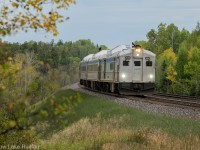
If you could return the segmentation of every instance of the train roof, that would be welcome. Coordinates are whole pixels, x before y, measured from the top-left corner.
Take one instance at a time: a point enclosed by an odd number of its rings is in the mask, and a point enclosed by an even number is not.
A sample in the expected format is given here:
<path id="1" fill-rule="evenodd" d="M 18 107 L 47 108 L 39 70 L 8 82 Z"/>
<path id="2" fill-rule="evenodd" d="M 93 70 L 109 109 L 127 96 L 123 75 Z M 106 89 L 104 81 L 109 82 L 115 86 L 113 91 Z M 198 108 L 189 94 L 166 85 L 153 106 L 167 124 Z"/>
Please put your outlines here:
<path id="1" fill-rule="evenodd" d="M 90 54 L 88 55 L 85 57 L 84 57 L 82 61 L 88 61 L 92 58 L 94 54 Z"/>
<path id="2" fill-rule="evenodd" d="M 132 51 L 131 46 L 129 45 L 120 45 L 112 49 L 108 50 L 102 50 L 99 52 L 95 54 L 90 54 L 87 56 L 83 58 L 82 62 L 85 62 L 102 59 L 106 58 L 115 57 L 126 55 L 131 53 Z M 152 56 L 157 56 L 154 53 L 148 50 L 143 50 L 143 54 L 146 54 Z"/>
<path id="3" fill-rule="evenodd" d="M 97 53 L 94 55 L 95 59 L 100 59 L 105 57 L 109 50 L 101 50 L 101 51 Z"/>

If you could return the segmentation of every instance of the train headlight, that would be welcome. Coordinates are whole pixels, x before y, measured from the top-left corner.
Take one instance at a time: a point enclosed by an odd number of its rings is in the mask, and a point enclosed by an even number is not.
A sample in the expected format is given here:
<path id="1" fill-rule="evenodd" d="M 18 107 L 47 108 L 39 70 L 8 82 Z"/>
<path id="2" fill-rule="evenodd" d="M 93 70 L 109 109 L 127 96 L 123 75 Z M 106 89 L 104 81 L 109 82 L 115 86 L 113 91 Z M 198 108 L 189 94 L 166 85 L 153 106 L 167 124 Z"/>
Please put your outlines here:
<path id="1" fill-rule="evenodd" d="M 153 79 L 154 76 L 151 74 L 149 75 L 150 79 Z"/>
<path id="2" fill-rule="evenodd" d="M 135 51 L 140 53 L 141 52 L 141 48 L 136 48 Z"/>
<path id="3" fill-rule="evenodd" d="M 124 74 L 121 75 L 123 79 L 127 76 Z"/>
<path id="4" fill-rule="evenodd" d="M 139 56 L 139 54 L 136 54 L 136 56 Z"/>

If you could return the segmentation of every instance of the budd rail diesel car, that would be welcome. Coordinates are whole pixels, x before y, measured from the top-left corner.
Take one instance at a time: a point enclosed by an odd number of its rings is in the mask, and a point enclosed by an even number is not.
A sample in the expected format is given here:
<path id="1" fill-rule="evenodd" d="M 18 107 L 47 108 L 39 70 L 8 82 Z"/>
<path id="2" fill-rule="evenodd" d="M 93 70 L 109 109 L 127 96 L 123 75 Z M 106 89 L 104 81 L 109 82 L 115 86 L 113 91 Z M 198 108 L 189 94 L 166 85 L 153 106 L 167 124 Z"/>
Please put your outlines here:
<path id="1" fill-rule="evenodd" d="M 138 92 L 136 93 L 150 90 L 154 88 L 155 78 L 155 61 L 156 55 L 150 51 L 144 50 L 141 46 L 132 44 L 132 46 L 128 45 L 122 45 L 118 46 L 113 49 L 109 50 L 102 50 L 95 54 L 90 54 L 83 59 L 80 64 L 80 84 L 90 88 L 102 91 L 109 92 L 116 92 L 121 94 L 125 92 L 133 93 Z"/>

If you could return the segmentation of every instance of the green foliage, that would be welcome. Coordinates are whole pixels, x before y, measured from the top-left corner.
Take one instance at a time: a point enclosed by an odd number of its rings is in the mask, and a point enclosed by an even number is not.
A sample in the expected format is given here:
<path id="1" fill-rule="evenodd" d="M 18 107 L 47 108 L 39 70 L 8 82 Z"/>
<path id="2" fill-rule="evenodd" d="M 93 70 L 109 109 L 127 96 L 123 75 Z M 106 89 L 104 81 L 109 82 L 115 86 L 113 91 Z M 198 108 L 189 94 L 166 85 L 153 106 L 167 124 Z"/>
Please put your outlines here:
<path id="1" fill-rule="evenodd" d="M 34 117 L 38 118 L 43 120 L 42 121 L 46 120 L 52 122 L 53 122 L 59 118 L 62 118 L 62 116 L 65 116 L 69 114 L 74 113 L 74 109 L 81 100 L 79 93 L 77 93 L 71 96 L 68 96 L 69 94 L 66 93 L 65 96 L 66 94 L 68 95 L 63 97 L 61 95 L 59 98 L 55 96 L 49 98 L 33 105 L 28 109 L 26 110 L 28 114 L 27 115 L 27 116 L 31 116 L 34 114 L 39 114 Z"/>
<path id="2" fill-rule="evenodd" d="M 180 44 L 185 40 L 187 40 L 190 34 L 186 29 L 179 30 L 177 26 L 176 26 L 172 23 L 169 25 L 168 26 L 164 23 L 160 23 L 158 26 L 157 30 L 153 29 L 152 29 L 146 34 L 148 41 L 137 41 L 137 43 L 141 43 L 141 45 L 145 48 L 150 50 L 158 55 L 165 51 L 167 49 L 172 48 L 175 53 L 177 53 Z"/>
<path id="3" fill-rule="evenodd" d="M 22 147 L 22 145 L 28 145 L 35 144 L 39 141 L 36 138 L 35 133 L 31 130 L 15 130 L 10 132 L 5 135 L 0 135 L 1 146 L 14 145 Z"/>
<path id="4" fill-rule="evenodd" d="M 188 61 L 188 54 L 186 46 L 186 42 L 183 42 L 180 46 L 178 53 L 176 67 L 177 73 L 180 80 L 186 78 L 186 76 L 184 72 L 184 68 Z"/>
<path id="5" fill-rule="evenodd" d="M 55 44 L 53 40 L 51 43 L 45 43 L 41 42 L 37 43 L 32 41 L 23 43 L 24 44 L 13 43 L 13 44 L 4 42 L 0 48 L 2 58 L 4 58 L 0 63 L 0 96 L 1 100 L 0 119 L 0 136 L 8 141 L 5 136 L 14 132 L 19 132 L 22 130 L 26 130 L 30 129 L 30 126 L 42 121 L 57 121 L 70 113 L 74 113 L 74 109 L 80 100 L 79 95 L 66 97 L 60 97 L 60 99 L 54 99 L 54 97 L 47 99 L 51 94 L 59 88 L 71 83 L 78 82 L 78 70 L 80 59 L 79 57 L 83 57 L 90 53 L 98 50 L 90 40 L 81 40 L 74 43 L 70 42 Z M 79 47 L 81 47 L 83 53 L 79 53 Z M 2 52 L 8 50 L 6 54 Z"/>
<path id="6" fill-rule="evenodd" d="M 169 50 L 165 50 L 157 59 L 157 63 L 156 76 L 157 77 L 156 82 L 158 90 L 163 90 L 168 92 L 169 90 L 169 84 L 176 82 L 176 76 L 177 74 L 174 68 L 177 58 L 175 53 L 174 53 L 172 49 L 167 49 Z"/>
<path id="7" fill-rule="evenodd" d="M 187 65 L 185 67 L 185 74 L 189 75 L 190 79 L 190 81 L 195 88 L 195 95 L 200 95 L 200 49 L 196 47 L 194 48 L 192 48 L 189 52 L 190 56 L 189 54 L 189 59 Z"/>
<path id="8" fill-rule="evenodd" d="M 185 29 L 179 30 L 177 26 L 172 23 L 168 26 L 163 23 L 159 24 L 157 30 L 151 29 L 147 34 L 148 41 L 135 41 L 139 44 L 145 48 L 157 54 L 156 73 L 156 86 L 157 90 L 162 91 L 178 94 L 185 95 L 200 95 L 199 84 L 199 64 L 200 64 L 199 60 L 200 38 L 200 23 L 198 22 L 196 27 L 191 33 Z"/>
<path id="9" fill-rule="evenodd" d="M 105 45 L 101 45 L 98 47 L 97 45 L 97 48 L 101 48 L 101 50 L 107 50 L 109 48 Z"/>

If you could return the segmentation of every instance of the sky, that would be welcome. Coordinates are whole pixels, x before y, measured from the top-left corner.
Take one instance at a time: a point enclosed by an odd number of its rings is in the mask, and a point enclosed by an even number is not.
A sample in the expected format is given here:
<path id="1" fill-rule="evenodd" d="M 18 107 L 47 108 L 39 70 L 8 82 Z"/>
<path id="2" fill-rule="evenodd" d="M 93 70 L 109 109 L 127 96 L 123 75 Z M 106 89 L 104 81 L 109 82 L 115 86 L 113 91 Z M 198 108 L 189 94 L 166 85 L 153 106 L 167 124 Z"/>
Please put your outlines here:
<path id="1" fill-rule="evenodd" d="M 22 42 L 31 40 L 49 42 L 53 39 L 57 42 L 60 38 L 63 42 L 70 41 L 76 41 L 80 39 L 89 39 L 96 44 L 102 44 L 106 45 L 110 48 L 114 47 L 121 44 L 131 44 L 132 41 L 141 40 L 147 40 L 146 35 L 151 29 L 157 29 L 157 26 L 162 22 L 168 24 L 173 23 L 181 29 L 184 28 L 190 31 L 194 29 L 198 21 L 200 21 L 200 0 L 76 0 L 77 4 L 70 7 L 66 14 L 70 19 L 58 25 L 58 31 L 61 33 L 56 37 L 41 31 L 37 33 L 31 32 L 26 33 L 22 32 L 8 36 L 4 37 L 2 41 L 15 42 Z"/>

